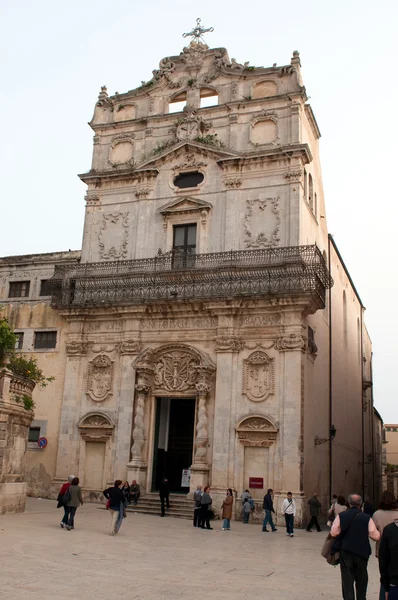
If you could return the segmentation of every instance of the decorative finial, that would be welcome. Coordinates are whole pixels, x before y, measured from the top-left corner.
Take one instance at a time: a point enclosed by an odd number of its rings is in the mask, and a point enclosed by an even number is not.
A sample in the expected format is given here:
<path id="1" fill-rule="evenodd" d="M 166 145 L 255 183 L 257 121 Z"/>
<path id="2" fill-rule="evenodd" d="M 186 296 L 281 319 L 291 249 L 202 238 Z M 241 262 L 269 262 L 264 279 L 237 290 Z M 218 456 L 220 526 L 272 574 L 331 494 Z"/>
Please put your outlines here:
<path id="1" fill-rule="evenodd" d="M 206 33 L 215 31 L 213 27 L 207 28 L 207 29 L 201 26 L 201 19 L 197 17 L 196 24 L 196 25 L 191 32 L 182 34 L 183 38 L 191 37 L 193 38 L 190 43 L 191 44 L 200 43 L 204 43 L 204 41 L 201 37 Z"/>

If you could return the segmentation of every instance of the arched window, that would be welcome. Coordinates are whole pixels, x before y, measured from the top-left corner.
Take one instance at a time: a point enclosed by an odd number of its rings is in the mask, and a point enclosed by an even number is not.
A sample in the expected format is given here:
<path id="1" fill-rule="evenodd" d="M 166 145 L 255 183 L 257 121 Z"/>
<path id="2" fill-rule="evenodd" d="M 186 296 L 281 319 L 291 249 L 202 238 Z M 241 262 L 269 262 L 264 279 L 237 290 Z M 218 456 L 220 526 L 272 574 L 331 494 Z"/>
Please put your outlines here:
<path id="1" fill-rule="evenodd" d="M 169 103 L 169 114 L 173 113 L 182 112 L 187 102 L 187 95 L 185 91 L 177 96 L 174 97 Z"/>
<path id="2" fill-rule="evenodd" d="M 312 176 L 310 173 L 308 176 L 308 202 L 310 206 L 310 207 L 313 211 L 314 206 L 313 205 L 314 201 L 313 194 L 313 181 Z"/>
<path id="3" fill-rule="evenodd" d="M 347 302 L 346 293 L 344 289 L 343 294 L 343 338 L 344 346 L 347 347 L 348 345 L 348 329 L 347 308 Z"/>
<path id="4" fill-rule="evenodd" d="M 201 88 L 200 91 L 200 108 L 203 108 L 218 105 L 218 93 L 214 89 L 206 88 Z"/>

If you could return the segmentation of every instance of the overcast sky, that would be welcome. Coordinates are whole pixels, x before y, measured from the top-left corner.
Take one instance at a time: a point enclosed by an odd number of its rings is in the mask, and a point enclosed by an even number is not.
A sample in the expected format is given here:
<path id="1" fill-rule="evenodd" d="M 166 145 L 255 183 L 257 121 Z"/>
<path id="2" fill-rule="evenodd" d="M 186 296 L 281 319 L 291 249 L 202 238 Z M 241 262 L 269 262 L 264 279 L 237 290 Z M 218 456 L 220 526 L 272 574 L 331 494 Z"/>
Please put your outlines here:
<path id="1" fill-rule="evenodd" d="M 394 176 L 396 170 L 398 77 L 396 68 L 398 5 L 397 0 L 300 0 L 285 0 L 279 3 L 260 0 L 219 2 L 204 0 L 198 3 L 182 1 L 86 0 L 62 2 L 51 0 L 3 0 L 0 6 L 0 21 L 2 140 L 0 153 L 2 205 L 1 216 L 0 256 L 81 248 L 85 187 L 76 176 L 90 168 L 93 132 L 88 126 L 101 85 L 107 84 L 109 93 L 124 92 L 149 79 L 162 57 L 179 53 L 186 43 L 180 35 L 192 29 L 198 16 L 205 27 L 214 26 L 215 32 L 206 37 L 210 47 L 227 47 L 230 57 L 255 65 L 289 64 L 294 49 L 300 50 L 305 85 L 322 134 L 321 155 L 329 230 L 334 236 L 366 308 L 365 319 L 373 341 L 375 403 L 386 422 L 397 422 L 395 378 L 398 329 L 394 306 L 397 299 L 397 194 Z"/>

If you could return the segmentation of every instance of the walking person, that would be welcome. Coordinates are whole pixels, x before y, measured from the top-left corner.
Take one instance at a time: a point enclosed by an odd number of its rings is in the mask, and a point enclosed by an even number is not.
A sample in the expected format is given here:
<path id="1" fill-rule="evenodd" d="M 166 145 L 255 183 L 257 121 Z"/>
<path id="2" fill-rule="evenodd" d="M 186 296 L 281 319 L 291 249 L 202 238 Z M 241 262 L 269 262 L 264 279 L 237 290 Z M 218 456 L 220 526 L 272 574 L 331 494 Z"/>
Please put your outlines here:
<path id="1" fill-rule="evenodd" d="M 263 503 L 263 507 L 265 514 L 262 527 L 262 532 L 268 532 L 267 526 L 268 522 L 273 532 L 277 531 L 273 521 L 272 514 L 273 513 L 275 514 L 273 503 L 273 489 L 268 489 L 267 493 L 264 497 Z"/>
<path id="2" fill-rule="evenodd" d="M 134 503 L 134 505 L 137 505 L 138 503 L 139 498 L 141 494 L 140 490 L 140 486 L 137 482 L 136 480 L 133 480 L 131 485 L 130 488 L 130 501 Z"/>
<path id="3" fill-rule="evenodd" d="M 378 508 L 372 517 L 375 524 L 382 537 L 383 535 L 383 531 L 386 526 L 394 522 L 394 523 L 398 521 L 398 505 L 395 496 L 389 491 L 384 491 L 381 496 L 380 503 Z M 386 592 L 381 581 L 379 600 L 385 600 L 386 596 Z M 380 546 L 381 541 L 377 541 L 375 551 L 376 558 L 379 558 Z"/>
<path id="4" fill-rule="evenodd" d="M 199 527 L 200 525 L 200 512 L 201 504 L 202 490 L 202 486 L 198 485 L 196 490 L 193 494 L 194 508 L 193 527 Z"/>
<path id="5" fill-rule="evenodd" d="M 294 537 L 294 519 L 296 512 L 296 505 L 291 492 L 288 492 L 286 498 L 283 502 L 282 507 L 282 513 L 285 517 L 286 529 L 286 535 L 290 537 Z"/>
<path id="6" fill-rule="evenodd" d="M 318 532 L 322 531 L 321 530 L 318 520 L 318 517 L 320 513 L 321 508 L 321 504 L 317 497 L 317 493 L 314 493 L 312 497 L 308 502 L 310 513 L 311 518 L 306 529 L 308 533 L 311 532 L 312 526 L 315 525 Z"/>
<path id="7" fill-rule="evenodd" d="M 342 512 L 348 509 L 346 503 L 344 496 L 339 495 L 337 496 L 333 496 L 332 504 L 328 512 L 328 518 L 327 524 L 330 528 L 336 516 Z"/>
<path id="8" fill-rule="evenodd" d="M 161 517 L 165 517 L 165 502 L 168 509 L 170 508 L 169 497 L 169 486 L 168 479 L 164 478 L 161 483 L 160 486 L 159 494 L 161 503 Z"/>
<path id="9" fill-rule="evenodd" d="M 376 541 L 380 539 L 380 534 L 372 518 L 361 511 L 362 497 L 356 494 L 351 494 L 348 499 L 349 509 L 337 515 L 333 523 L 330 533 L 332 537 L 339 538 L 338 543 L 340 554 L 340 563 L 343 598 L 347 600 L 366 600 L 366 595 L 368 580 L 367 564 L 371 551 L 369 537 Z M 354 584 L 355 582 L 356 597 L 354 593 Z"/>
<path id="10" fill-rule="evenodd" d="M 119 532 L 123 519 L 125 515 L 126 499 L 122 489 L 123 484 L 121 480 L 115 480 L 114 486 L 103 491 L 103 494 L 107 500 L 107 507 L 110 510 L 112 518 L 112 522 L 110 535 L 115 535 Z"/>
<path id="11" fill-rule="evenodd" d="M 222 504 L 222 518 L 224 519 L 222 529 L 222 531 L 230 531 L 230 521 L 232 517 L 233 497 L 233 493 L 231 488 L 227 489 L 226 497 Z"/>
<path id="12" fill-rule="evenodd" d="M 74 529 L 74 520 L 77 509 L 80 505 L 83 505 L 83 500 L 82 493 L 81 489 L 79 485 L 79 477 L 74 477 L 68 489 L 70 495 L 70 499 L 67 504 L 68 517 L 65 527 L 68 531 Z"/>
<path id="13" fill-rule="evenodd" d="M 65 500 L 65 496 L 70 486 L 73 479 L 74 479 L 74 475 L 70 475 L 67 482 L 64 483 L 60 489 L 57 500 L 57 508 L 63 507 L 64 511 L 64 515 L 60 523 L 61 528 L 65 528 L 68 521 L 68 516 L 67 503 Z M 66 497 L 68 498 L 69 494 Z"/>
<path id="14" fill-rule="evenodd" d="M 379 550 L 379 565 L 381 586 L 385 592 L 386 600 L 398 600 L 398 519 L 394 519 L 393 523 L 391 523 L 385 526 L 381 540 Z"/>
<path id="15" fill-rule="evenodd" d="M 249 524 L 250 514 L 252 510 L 252 505 L 250 501 L 251 499 L 249 496 L 245 501 L 243 505 L 243 523 L 245 524 Z"/>
<path id="16" fill-rule="evenodd" d="M 209 511 L 212 503 L 212 499 L 210 495 L 210 486 L 205 486 L 201 499 L 200 520 L 200 527 L 203 529 L 208 528 L 206 529 L 210 530 L 214 529 L 210 525 L 210 518 Z"/>

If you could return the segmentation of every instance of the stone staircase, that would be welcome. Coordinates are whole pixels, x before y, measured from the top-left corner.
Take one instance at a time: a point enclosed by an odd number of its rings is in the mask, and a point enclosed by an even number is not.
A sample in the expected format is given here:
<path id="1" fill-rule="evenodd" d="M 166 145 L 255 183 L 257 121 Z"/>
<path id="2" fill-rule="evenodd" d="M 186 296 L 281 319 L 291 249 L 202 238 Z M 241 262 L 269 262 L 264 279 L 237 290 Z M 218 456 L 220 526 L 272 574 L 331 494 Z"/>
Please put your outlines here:
<path id="1" fill-rule="evenodd" d="M 170 508 L 165 511 L 167 516 L 178 518 L 193 519 L 193 500 L 187 499 L 185 494 L 170 494 Z M 141 496 L 137 506 L 132 504 L 127 507 L 127 512 L 160 515 L 161 511 L 160 498 L 158 493 L 146 493 L 145 495 Z"/>

